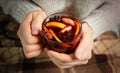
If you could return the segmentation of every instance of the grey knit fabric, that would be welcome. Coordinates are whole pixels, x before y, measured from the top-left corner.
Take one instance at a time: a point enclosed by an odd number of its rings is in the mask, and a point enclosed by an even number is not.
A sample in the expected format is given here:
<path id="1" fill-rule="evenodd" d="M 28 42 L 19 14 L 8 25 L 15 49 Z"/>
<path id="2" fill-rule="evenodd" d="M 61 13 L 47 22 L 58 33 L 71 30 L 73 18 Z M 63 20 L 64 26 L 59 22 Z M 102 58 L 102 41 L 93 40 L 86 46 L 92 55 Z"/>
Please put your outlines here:
<path id="1" fill-rule="evenodd" d="M 31 2 L 29 2 L 26 0 L 0 0 L 0 4 L 1 2 L 0 6 L 2 6 L 3 11 L 7 14 L 9 14 L 13 16 L 17 21 L 21 23 L 26 15 L 27 14 L 31 11 L 33 10 L 37 10 L 40 9 L 41 11 L 41 8 L 40 8 Z"/>
<path id="2" fill-rule="evenodd" d="M 118 33 L 118 28 L 116 27 L 120 26 L 120 1 L 118 0 L 0 0 L 0 5 L 3 9 L 4 12 L 8 14 L 11 14 L 17 21 L 21 23 L 22 22 L 24 18 L 27 13 L 33 10 L 37 10 L 38 9 L 42 10 L 46 12 L 47 16 L 54 13 L 59 12 L 67 12 L 72 14 L 76 17 L 80 19 L 81 21 L 85 21 L 89 23 L 89 24 L 92 28 L 94 32 L 94 38 L 101 34 L 102 33 L 106 31 L 111 30 L 116 31 L 114 32 Z"/>

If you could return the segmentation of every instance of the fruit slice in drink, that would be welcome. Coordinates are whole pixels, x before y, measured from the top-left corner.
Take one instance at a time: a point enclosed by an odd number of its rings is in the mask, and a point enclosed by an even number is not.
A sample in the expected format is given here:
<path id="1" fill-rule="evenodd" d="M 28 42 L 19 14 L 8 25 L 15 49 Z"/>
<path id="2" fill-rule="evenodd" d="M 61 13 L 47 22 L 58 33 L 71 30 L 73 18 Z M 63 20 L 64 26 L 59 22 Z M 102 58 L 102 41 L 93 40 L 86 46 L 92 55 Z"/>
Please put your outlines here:
<path id="1" fill-rule="evenodd" d="M 62 23 L 58 22 L 49 22 L 46 24 L 46 27 L 50 28 L 48 27 L 60 28 L 62 29 L 66 27 L 66 25 Z"/>
<path id="2" fill-rule="evenodd" d="M 49 46 L 49 48 L 58 52 L 66 53 L 71 52 L 72 52 L 76 49 L 75 48 L 80 40 L 81 26 L 80 22 L 74 18 L 69 17 L 65 16 L 60 16 L 60 17 L 56 15 L 54 16 L 48 17 L 50 18 L 46 21 L 45 21 L 43 25 L 45 26 L 43 27 L 45 34 L 42 36 L 46 36 L 48 38 L 45 38 L 48 46 Z M 57 16 L 59 19 L 60 20 L 55 19 Z M 45 31 L 46 29 L 46 33 Z"/>

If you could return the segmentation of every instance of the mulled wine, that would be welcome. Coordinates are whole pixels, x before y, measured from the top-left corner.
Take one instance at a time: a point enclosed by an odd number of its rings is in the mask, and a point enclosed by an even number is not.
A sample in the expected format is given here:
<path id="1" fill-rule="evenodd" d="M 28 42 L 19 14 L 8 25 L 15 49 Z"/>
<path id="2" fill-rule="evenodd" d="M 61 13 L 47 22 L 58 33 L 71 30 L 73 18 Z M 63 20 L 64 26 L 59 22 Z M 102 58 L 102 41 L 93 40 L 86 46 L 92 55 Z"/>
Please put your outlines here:
<path id="1" fill-rule="evenodd" d="M 42 28 L 42 33 L 43 41 L 44 45 L 48 47 L 48 48 L 61 53 L 69 53 L 74 52 L 75 49 L 77 45 L 80 40 L 81 31 L 82 27 L 80 21 L 72 17 L 70 14 L 60 13 L 55 13 L 57 14 L 53 14 L 47 17 L 43 23 Z"/>

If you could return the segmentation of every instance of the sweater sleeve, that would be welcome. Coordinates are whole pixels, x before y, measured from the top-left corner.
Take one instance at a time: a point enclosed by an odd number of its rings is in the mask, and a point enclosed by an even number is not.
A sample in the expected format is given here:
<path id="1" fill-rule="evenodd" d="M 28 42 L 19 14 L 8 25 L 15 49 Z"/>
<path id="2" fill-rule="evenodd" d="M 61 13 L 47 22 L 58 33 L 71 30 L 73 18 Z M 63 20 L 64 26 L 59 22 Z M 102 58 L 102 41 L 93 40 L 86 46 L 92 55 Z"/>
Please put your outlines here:
<path id="1" fill-rule="evenodd" d="M 117 0 L 110 0 L 106 1 L 96 9 L 89 15 L 83 20 L 89 23 L 87 24 L 91 24 L 89 25 L 93 28 L 94 34 L 94 38 L 95 38 L 99 35 L 106 31 L 111 30 L 115 31 L 118 35 L 119 34 L 118 29 L 120 22 L 120 3 L 119 5 L 120 2 Z"/>
<path id="2" fill-rule="evenodd" d="M 31 2 L 29 2 L 26 0 L 0 0 L 0 5 L 5 13 L 8 14 L 10 14 L 12 16 L 20 23 L 22 22 L 26 14 L 33 10 L 39 10 L 37 9 L 41 10 L 40 7 L 37 6 Z"/>
<path id="3" fill-rule="evenodd" d="M 63 12 L 63 11 L 66 7 L 66 0 L 31 0 L 43 9 L 41 10 L 44 10 L 47 16 L 51 15 L 51 14 L 59 12 Z M 69 3 L 69 0 L 68 1 Z"/>

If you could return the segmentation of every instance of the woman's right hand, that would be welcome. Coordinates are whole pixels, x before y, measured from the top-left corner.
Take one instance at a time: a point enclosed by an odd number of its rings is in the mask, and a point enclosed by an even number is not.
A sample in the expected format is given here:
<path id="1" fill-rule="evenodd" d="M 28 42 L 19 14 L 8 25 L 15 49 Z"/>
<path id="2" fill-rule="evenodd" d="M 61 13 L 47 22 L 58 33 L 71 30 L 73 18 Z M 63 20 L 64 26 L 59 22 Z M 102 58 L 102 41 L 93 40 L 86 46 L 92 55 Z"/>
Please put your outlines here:
<path id="1" fill-rule="evenodd" d="M 88 62 L 92 57 L 93 42 L 93 31 L 91 27 L 90 27 L 88 23 L 83 23 L 82 26 L 82 30 L 80 42 L 76 48 L 75 52 L 74 52 L 70 54 L 61 53 L 51 50 L 47 48 L 45 50 L 50 58 L 53 62 L 54 63 L 60 68 L 67 68 L 79 65 L 85 64 L 89 63 Z"/>
<path id="2" fill-rule="evenodd" d="M 17 33 L 18 37 L 19 37 L 22 44 L 24 53 L 26 58 L 30 58 L 35 57 L 41 54 L 42 50 L 43 50 L 42 46 L 43 45 L 39 43 L 41 43 L 40 33 L 43 20 L 46 18 L 46 15 L 43 11 L 39 10 L 34 10 L 36 11 L 31 11 L 30 14 L 29 12 L 27 16 L 26 14 L 26 16 L 22 23 L 21 23 Z"/>

